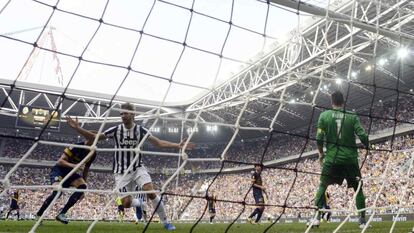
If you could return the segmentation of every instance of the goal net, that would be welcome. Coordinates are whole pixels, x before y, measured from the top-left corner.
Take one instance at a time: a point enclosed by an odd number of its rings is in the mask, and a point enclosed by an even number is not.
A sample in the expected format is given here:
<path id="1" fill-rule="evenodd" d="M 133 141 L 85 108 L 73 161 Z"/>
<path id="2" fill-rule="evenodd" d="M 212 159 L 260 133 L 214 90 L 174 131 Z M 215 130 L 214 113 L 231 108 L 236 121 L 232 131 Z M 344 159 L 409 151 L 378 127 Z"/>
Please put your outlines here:
<path id="1" fill-rule="evenodd" d="M 358 212 L 367 211 L 367 223 L 361 231 L 365 232 L 371 222 L 381 219 L 392 221 L 390 233 L 413 211 L 413 138 L 414 82 L 411 76 L 413 29 L 413 4 L 406 0 L 382 1 L 375 0 L 361 1 L 355 0 L 259 1 L 174 1 L 170 0 L 138 1 L 96 1 L 10 0 L 0 3 L 0 56 L 6 67 L 0 73 L 1 91 L 0 110 L 6 126 L 0 144 L 1 157 L 9 157 L 0 167 L 0 198 L 7 198 L 18 189 L 27 202 L 24 206 L 28 219 L 33 218 L 43 199 L 55 190 L 58 194 L 30 231 L 34 233 L 44 218 L 54 218 L 69 195 L 76 191 L 84 192 L 86 197 L 69 212 L 73 219 L 92 220 L 86 232 L 90 232 L 99 221 L 117 220 L 115 200 L 122 188 L 107 171 L 115 151 L 129 151 L 113 148 L 114 142 L 95 140 L 91 146 L 78 146 L 79 137 L 62 136 L 53 129 L 70 130 L 65 122 L 65 116 L 78 116 L 82 127 L 102 133 L 111 126 L 121 123 L 121 103 L 131 102 L 136 106 L 135 120 L 150 130 L 132 151 L 141 155 L 156 187 L 154 191 L 144 191 L 139 186 L 131 195 L 157 194 L 166 205 L 168 218 L 175 222 L 192 223 L 191 231 L 209 218 L 209 201 L 215 194 L 215 221 L 227 223 L 226 233 L 236 223 L 245 222 L 251 212 L 257 205 L 252 194 L 251 172 L 256 164 L 263 166 L 263 181 L 266 188 L 263 220 L 268 222 L 265 232 L 278 227 L 276 223 L 293 221 L 306 222 L 320 212 L 332 214 L 332 221 L 340 222 L 334 232 L 339 231 L 346 222 L 358 221 Z M 332 109 L 330 96 L 337 89 L 345 96 L 345 109 L 354 112 L 369 136 L 370 146 L 365 149 L 358 140 L 359 165 L 362 176 L 358 188 L 364 190 L 366 207 L 359 210 L 355 209 L 356 193 L 345 185 L 329 185 L 330 209 L 318 209 L 314 203 L 321 173 L 316 144 L 316 129 L 319 116 L 323 111 Z M 87 148 L 92 151 L 56 186 L 49 183 L 47 165 L 52 166 L 66 147 Z M 62 188 L 63 183 L 93 156 L 93 152 L 97 152 L 94 168 L 87 180 L 88 189 Z M 148 143 L 150 134 L 163 139 L 185 142 L 180 150 L 159 149 Z M 145 225 L 144 232 L 158 219 L 154 205 L 147 208 L 149 224 Z M 22 119 L 28 109 L 33 113 L 32 120 Z M 137 155 L 124 173 L 131 172 Z M 197 144 L 194 150 L 187 149 L 192 141 Z M 48 106 L 36 106 L 42 98 Z M 14 128 L 16 118 L 16 127 L 33 127 L 28 130 Z M 310 232 L 311 225 L 303 230 Z M 50 115 L 40 115 L 49 110 Z"/>

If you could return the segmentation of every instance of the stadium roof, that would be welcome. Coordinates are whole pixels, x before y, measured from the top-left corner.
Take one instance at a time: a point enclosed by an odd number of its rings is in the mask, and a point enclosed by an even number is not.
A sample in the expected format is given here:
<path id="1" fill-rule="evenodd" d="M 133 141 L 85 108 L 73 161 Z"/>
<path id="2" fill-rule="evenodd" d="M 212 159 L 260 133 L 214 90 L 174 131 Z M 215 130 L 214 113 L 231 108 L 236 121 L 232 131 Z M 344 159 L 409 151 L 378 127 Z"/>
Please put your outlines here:
<path id="1" fill-rule="evenodd" d="M 183 104 L 183 108 L 163 108 L 161 112 L 169 114 L 182 111 L 195 112 L 188 117 L 193 119 L 200 109 L 209 109 L 200 114 L 201 122 L 219 123 L 233 128 L 239 114 L 247 100 L 249 100 L 239 124 L 246 127 L 262 127 L 265 132 L 274 119 L 276 126 L 285 131 L 309 125 L 310 120 L 316 121 L 312 114 L 313 106 L 318 106 L 317 111 L 329 106 L 329 93 L 335 89 L 341 89 L 348 94 L 347 107 L 351 109 L 363 109 L 386 99 L 413 93 L 414 85 L 412 61 L 413 61 L 412 41 L 403 38 L 414 38 L 414 6 L 410 0 L 394 0 L 380 3 L 375 0 L 354 3 L 349 1 L 331 2 L 336 14 L 311 16 L 302 11 L 298 17 L 289 7 L 278 13 L 279 5 L 271 3 L 267 25 L 270 52 L 256 53 L 262 49 L 252 51 L 242 67 L 238 62 L 233 75 L 220 74 L 214 89 L 197 87 L 208 82 L 210 64 L 206 63 L 194 70 L 196 65 L 186 67 L 195 72 L 200 72 L 202 76 L 195 76 L 190 73 L 177 73 L 173 74 L 172 88 L 186 83 L 187 87 L 183 90 L 179 88 L 169 94 L 184 99 L 178 100 L 167 96 L 168 105 Z M 158 100 L 152 98 L 162 86 L 158 83 L 170 83 L 162 78 L 147 75 L 137 72 L 127 75 L 127 80 L 147 80 L 144 85 L 154 85 L 156 90 L 149 87 L 141 88 L 131 96 L 121 95 L 123 88 L 140 86 L 126 82 L 116 99 L 139 102 L 143 105 L 142 112 L 151 112 Z M 86 109 L 80 110 L 78 115 L 95 122 L 103 119 L 102 111 L 98 111 L 99 99 L 110 99 L 114 92 L 99 92 L 98 85 L 83 84 L 80 80 L 70 84 L 68 91 L 73 96 L 96 96 L 92 105 L 85 103 Z M 83 74 L 84 78 L 95 73 L 81 67 L 93 66 L 106 67 L 111 72 L 94 76 L 109 79 L 112 74 L 120 79 L 118 71 L 125 75 L 128 70 L 123 68 L 88 62 L 83 60 L 77 74 Z M 280 12 L 286 12 L 283 22 L 287 31 L 296 28 L 285 42 L 273 27 L 279 23 L 271 12 L 275 12 L 278 17 Z M 58 85 L 51 87 L 49 83 L 44 84 L 38 79 L 35 84 L 22 80 L 18 84 L 30 89 L 40 89 L 55 90 L 58 95 L 63 89 Z M 245 49 L 253 42 L 243 36 L 230 42 L 230 35 L 226 46 Z M 17 50 L 23 47 L 33 47 L 8 36 L 0 36 L 0 44 L 14 45 Z M 256 35 L 252 28 L 249 23 L 255 22 L 240 18 L 240 24 L 250 30 L 245 33 Z M 74 115 L 71 108 L 75 99 L 64 103 L 64 113 Z M 309 3 L 326 7 L 326 1 L 301 1 L 301 5 Z M 108 82 L 98 82 L 107 88 L 113 90 L 120 85 Z M 258 6 L 265 3 L 258 1 L 234 1 L 241 4 L 248 3 Z M 180 83 L 174 77 L 179 74 L 189 79 Z M 158 1 L 155 3 L 172 7 L 171 1 Z M 167 57 L 164 52 L 153 58 L 162 61 Z M 161 39 L 146 35 L 145 29 L 143 36 L 160 43 Z M 58 54 L 62 61 L 78 59 Z M 9 60 L 18 59 L 5 53 L 0 55 Z M 236 61 L 226 59 L 224 55 L 222 66 Z M 11 97 L 18 103 L 19 92 L 14 92 Z M 260 10 L 251 6 L 249 15 L 254 16 L 255 12 Z M 208 11 L 216 18 L 221 9 Z M 183 58 L 188 50 L 193 50 L 189 42 L 184 50 Z M 232 20 L 234 31 L 244 31 L 236 26 L 236 21 Z M 144 99 L 139 97 L 146 91 L 152 93 Z M 208 1 L 212 4 L 224 4 L 225 1 Z M 291 17 L 295 25 L 286 26 L 290 22 L 287 17 Z M 29 32 L 13 34 L 17 38 Z M 193 61 L 197 65 L 197 56 L 190 56 Z M 8 71 L 19 72 L 7 67 L 2 72 Z M 162 70 L 149 70 L 157 75 Z M 80 89 L 72 88 L 76 83 L 80 85 Z M 197 16 L 199 10 L 191 24 L 196 23 Z M 3 84 L 14 80 L 1 80 Z M 249 42 L 241 44 L 240 38 Z M 180 60 L 177 71 L 184 60 Z M 400 56 L 401 51 L 405 53 L 405 57 Z M 192 93 L 189 89 L 201 91 Z M 234 17 L 238 14 L 235 6 Z M 220 22 L 228 26 L 228 21 Z M 212 54 L 202 52 L 208 57 Z M 301 27 L 297 28 L 298 19 Z M 314 11 L 318 6 L 312 6 Z M 284 2 L 278 0 L 270 2 Z M 354 11 L 354 18 L 350 17 Z M 57 62 L 52 59 L 50 63 Z M 202 77 L 202 82 L 197 79 Z"/>
<path id="2" fill-rule="evenodd" d="M 164 105 L 188 105 L 233 76 L 237 72 L 287 38 L 286 34 L 298 25 L 299 16 L 281 7 L 261 1 L 247 0 L 232 1 L 216 0 L 203 1 L 177 0 L 154 1 L 150 0 L 110 1 L 106 6 L 106 1 L 97 0 L 83 1 L 65 1 L 45 0 L 37 1 L 22 0 L 18 1 L 0 1 L 0 36 L 0 59 L 8 62 L 0 71 L 1 84 L 11 84 L 17 79 L 16 86 L 42 90 L 51 90 L 58 93 L 63 92 L 67 86 L 69 94 L 110 99 L 116 94 L 115 99 L 147 104 L 158 105 L 165 99 Z M 312 4 L 326 5 L 327 0 L 310 0 Z M 42 48 L 33 50 L 35 44 Z M 57 10 L 52 9 L 57 3 Z"/>

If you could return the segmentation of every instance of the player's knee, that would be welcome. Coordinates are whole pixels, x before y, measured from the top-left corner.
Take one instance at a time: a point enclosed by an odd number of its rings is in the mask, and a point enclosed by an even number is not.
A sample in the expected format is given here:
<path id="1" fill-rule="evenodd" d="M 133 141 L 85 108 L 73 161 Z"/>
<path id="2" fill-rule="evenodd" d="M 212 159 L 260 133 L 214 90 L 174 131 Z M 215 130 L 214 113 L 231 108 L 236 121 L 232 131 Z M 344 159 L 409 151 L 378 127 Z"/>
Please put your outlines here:
<path id="1" fill-rule="evenodd" d="M 142 188 L 144 191 L 150 191 L 154 189 L 152 183 L 147 183 L 143 185 Z"/>
<path id="2" fill-rule="evenodd" d="M 152 193 L 148 194 L 147 193 L 147 197 L 151 200 L 152 200 L 156 198 L 156 194 Z"/>
<path id="3" fill-rule="evenodd" d="M 81 184 L 76 188 L 79 189 L 83 189 L 83 190 L 87 189 L 87 185 L 85 184 Z M 81 200 L 83 197 L 84 199 L 85 193 L 83 192 L 77 192 L 79 193 L 78 196 L 78 200 Z"/>
<path id="4" fill-rule="evenodd" d="M 79 178 L 77 179 L 71 183 L 71 185 L 78 188 L 82 185 L 85 185 L 86 187 L 86 183 L 83 178 Z"/>
<path id="5" fill-rule="evenodd" d="M 142 187 L 144 191 L 153 191 L 154 189 L 153 184 L 151 183 L 147 183 L 142 186 Z M 154 193 L 149 193 L 148 192 L 147 197 L 152 200 L 156 198 L 156 194 Z"/>

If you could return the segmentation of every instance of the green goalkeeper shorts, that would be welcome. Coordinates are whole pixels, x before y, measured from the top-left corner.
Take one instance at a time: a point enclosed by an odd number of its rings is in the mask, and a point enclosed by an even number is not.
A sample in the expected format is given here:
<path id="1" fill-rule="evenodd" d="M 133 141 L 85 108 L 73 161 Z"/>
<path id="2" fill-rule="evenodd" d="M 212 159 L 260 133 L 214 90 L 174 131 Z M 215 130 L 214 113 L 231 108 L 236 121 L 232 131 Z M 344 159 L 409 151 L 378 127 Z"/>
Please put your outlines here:
<path id="1" fill-rule="evenodd" d="M 353 187 L 358 187 L 358 183 L 361 178 L 361 175 L 359 167 L 357 163 L 346 164 L 342 164 L 324 163 L 322 167 L 322 173 L 320 179 L 321 184 L 329 185 L 333 184 L 337 184 L 342 185 L 344 178 L 347 182 L 348 188 Z"/>

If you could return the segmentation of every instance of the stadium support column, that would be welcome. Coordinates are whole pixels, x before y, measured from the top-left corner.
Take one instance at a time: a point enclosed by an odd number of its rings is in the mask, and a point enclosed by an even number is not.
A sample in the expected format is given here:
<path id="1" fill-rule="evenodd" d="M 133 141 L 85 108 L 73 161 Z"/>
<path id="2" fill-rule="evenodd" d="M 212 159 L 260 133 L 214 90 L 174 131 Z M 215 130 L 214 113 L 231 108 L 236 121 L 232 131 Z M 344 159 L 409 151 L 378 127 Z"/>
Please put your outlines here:
<path id="1" fill-rule="evenodd" d="M 184 125 L 184 121 L 185 120 L 181 120 L 181 126 L 180 143 L 184 138 L 184 131 L 185 129 Z M 181 156 L 178 156 L 177 170 L 178 169 L 179 169 L 181 165 Z M 180 175 L 178 172 L 176 179 L 176 188 L 178 188 L 179 184 L 179 175 Z M 177 216 L 176 214 L 177 208 L 174 208 L 173 211 L 174 211 L 173 216 Z M 183 119 L 185 118 L 185 114 L 183 112 L 182 117 Z M 179 151 L 180 155 L 182 151 L 182 149 L 181 148 Z"/>
<path id="2" fill-rule="evenodd" d="M 315 15 L 323 17 L 327 16 L 332 20 L 341 23 L 351 25 L 351 17 L 347 15 L 340 13 L 336 12 L 307 3 L 301 1 L 293 0 L 270 0 L 270 2 L 286 7 L 296 10 Z M 377 33 L 380 35 L 387 37 L 395 41 L 400 41 L 408 43 L 414 43 L 414 36 L 404 33 L 394 33 L 396 32 L 385 28 L 377 28 L 375 24 L 371 24 L 360 20 L 356 18 L 352 18 L 352 22 L 353 26 L 370 32 Z M 404 0 L 394 4 L 398 6 L 408 1 Z"/>
<path id="3" fill-rule="evenodd" d="M 3 151 L 4 153 L 5 142 L 5 138 L 1 138 L 3 139 L 0 139 L 0 155 L 4 155 L 4 154 Z"/>

